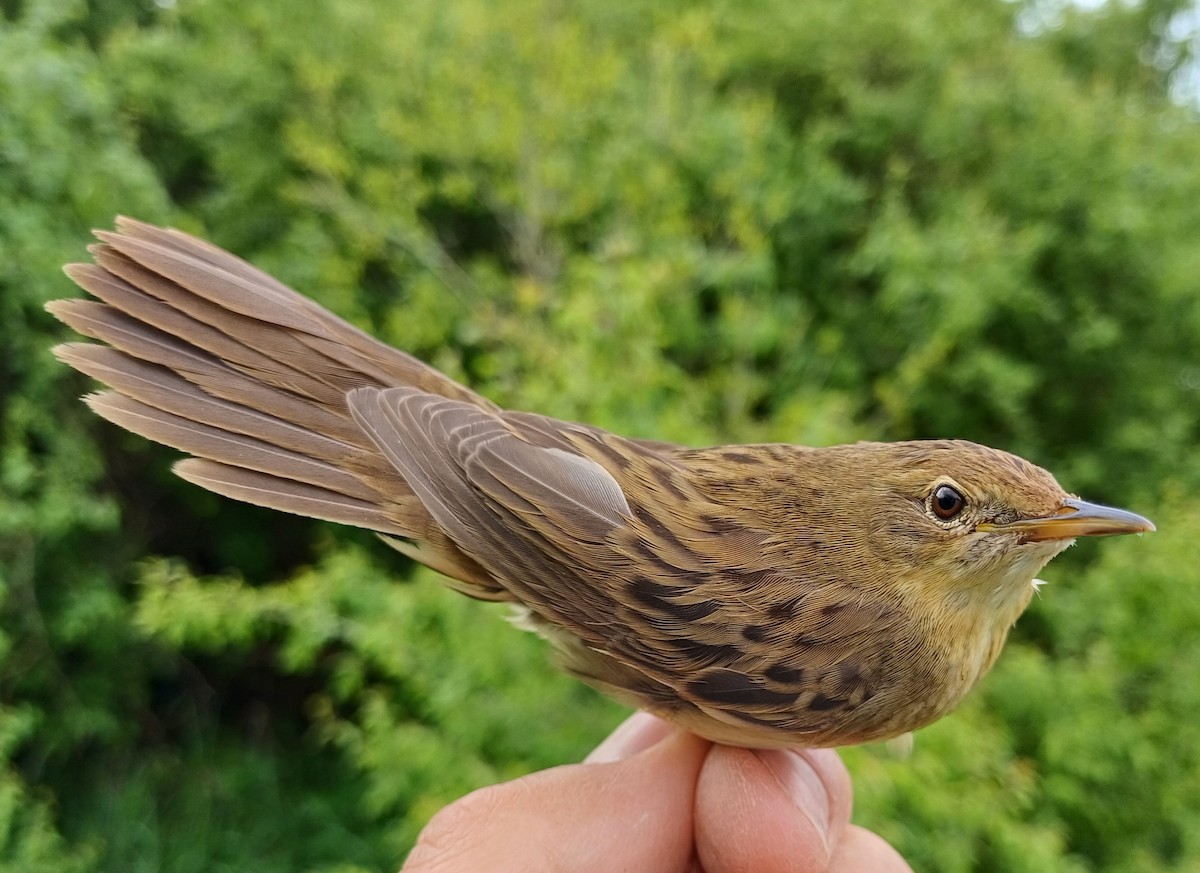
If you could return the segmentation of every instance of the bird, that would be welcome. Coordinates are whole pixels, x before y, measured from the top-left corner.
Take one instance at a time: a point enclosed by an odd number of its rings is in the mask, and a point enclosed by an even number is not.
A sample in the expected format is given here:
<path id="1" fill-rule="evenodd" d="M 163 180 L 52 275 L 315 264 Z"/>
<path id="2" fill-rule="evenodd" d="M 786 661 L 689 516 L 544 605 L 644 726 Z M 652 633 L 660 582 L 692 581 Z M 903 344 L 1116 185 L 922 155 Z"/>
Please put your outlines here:
<path id="1" fill-rule="evenodd" d="M 108 387 L 83 399 L 103 419 L 189 455 L 172 468 L 184 480 L 238 501 L 374 531 L 402 553 L 442 574 L 450 587 L 480 600 L 509 602 L 524 626 L 545 636 L 560 666 L 603 692 L 714 742 L 753 748 L 845 746 L 902 736 L 949 713 L 992 667 L 1014 622 L 1032 600 L 1042 567 L 1078 537 L 1153 532 L 1149 519 L 1067 494 L 1047 470 L 1008 452 L 958 439 L 858 443 L 824 447 L 765 444 L 696 448 L 619 436 L 598 427 L 502 408 L 419 360 L 368 335 L 245 261 L 192 235 L 120 217 L 114 231 L 97 231 L 90 262 L 65 266 L 66 274 L 91 297 L 50 301 L 47 310 L 86 339 L 55 346 L 57 358 Z"/>

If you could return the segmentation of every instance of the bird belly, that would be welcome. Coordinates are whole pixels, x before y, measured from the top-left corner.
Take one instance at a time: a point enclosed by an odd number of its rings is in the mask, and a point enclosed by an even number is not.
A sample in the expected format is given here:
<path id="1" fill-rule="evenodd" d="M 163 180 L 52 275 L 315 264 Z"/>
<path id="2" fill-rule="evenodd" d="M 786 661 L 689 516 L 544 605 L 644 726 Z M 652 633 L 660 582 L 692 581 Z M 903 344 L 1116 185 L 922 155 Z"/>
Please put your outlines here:
<path id="1" fill-rule="evenodd" d="M 874 686 L 867 692 L 833 701 L 820 690 L 845 679 L 847 668 L 837 661 L 812 674 L 812 684 L 798 688 L 791 702 L 765 715 L 738 704 L 722 706 L 680 692 L 679 688 L 657 680 L 638 667 L 594 647 L 524 607 L 518 607 L 513 622 L 544 637 L 551 643 L 559 666 L 596 689 L 628 705 L 650 711 L 681 728 L 717 743 L 754 748 L 809 748 L 846 746 L 889 739 L 925 726 L 952 710 L 987 670 L 1004 639 L 979 645 L 968 657 L 956 659 L 950 649 L 921 645 L 872 676 Z M 762 677 L 747 675 L 753 682 Z"/>

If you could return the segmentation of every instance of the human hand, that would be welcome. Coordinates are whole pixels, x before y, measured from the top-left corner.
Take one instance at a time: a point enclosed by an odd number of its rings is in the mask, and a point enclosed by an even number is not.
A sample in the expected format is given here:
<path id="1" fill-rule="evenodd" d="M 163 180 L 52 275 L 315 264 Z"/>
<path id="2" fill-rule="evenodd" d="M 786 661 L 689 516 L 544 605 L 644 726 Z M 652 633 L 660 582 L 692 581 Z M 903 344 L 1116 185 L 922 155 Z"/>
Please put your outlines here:
<path id="1" fill-rule="evenodd" d="M 850 824 L 852 784 L 841 760 L 833 750 L 751 750 L 717 745 L 677 730 L 653 716 L 639 712 L 626 721 L 581 764 L 561 766 L 474 792 L 438 812 L 425 828 L 401 873 L 447 873 L 559 871 L 578 873 L 842 873 L 870 870 L 880 873 L 912 873 L 901 857 L 877 835 Z"/>

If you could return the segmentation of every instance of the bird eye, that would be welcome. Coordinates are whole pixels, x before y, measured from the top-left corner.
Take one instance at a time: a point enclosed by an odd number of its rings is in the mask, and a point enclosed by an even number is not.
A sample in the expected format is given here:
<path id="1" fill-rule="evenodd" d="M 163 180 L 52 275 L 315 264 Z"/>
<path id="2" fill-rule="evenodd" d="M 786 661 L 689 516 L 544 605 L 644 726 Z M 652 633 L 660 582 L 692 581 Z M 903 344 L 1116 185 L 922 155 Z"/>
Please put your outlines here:
<path id="1" fill-rule="evenodd" d="M 939 519 L 950 520 L 959 514 L 966 505 L 966 500 L 958 490 L 948 485 L 940 485 L 931 496 L 930 504 L 933 512 Z"/>

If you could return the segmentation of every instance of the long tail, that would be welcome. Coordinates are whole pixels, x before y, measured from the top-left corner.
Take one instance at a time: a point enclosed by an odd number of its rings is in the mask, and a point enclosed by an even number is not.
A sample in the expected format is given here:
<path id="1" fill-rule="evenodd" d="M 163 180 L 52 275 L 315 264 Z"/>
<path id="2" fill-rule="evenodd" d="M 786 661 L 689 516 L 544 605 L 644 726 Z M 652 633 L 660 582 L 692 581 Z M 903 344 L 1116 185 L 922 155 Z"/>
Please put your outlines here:
<path id="1" fill-rule="evenodd" d="M 67 343 L 53 349 L 58 359 L 106 384 L 110 389 L 84 398 L 96 413 L 124 428 L 192 455 L 173 467 L 182 478 L 231 498 L 288 512 L 361 527 L 415 541 L 407 552 L 456 578 L 483 583 L 476 565 L 450 545 L 401 476 L 351 418 L 345 396 L 355 388 L 408 386 L 494 410 L 496 406 L 413 357 L 377 341 L 242 260 L 190 235 L 119 217 L 116 232 L 96 232 L 102 243 L 89 248 L 96 263 L 68 265 L 66 273 L 97 300 L 69 299 L 47 303 L 48 311 L 80 333 L 107 344 Z"/>

